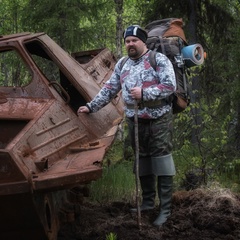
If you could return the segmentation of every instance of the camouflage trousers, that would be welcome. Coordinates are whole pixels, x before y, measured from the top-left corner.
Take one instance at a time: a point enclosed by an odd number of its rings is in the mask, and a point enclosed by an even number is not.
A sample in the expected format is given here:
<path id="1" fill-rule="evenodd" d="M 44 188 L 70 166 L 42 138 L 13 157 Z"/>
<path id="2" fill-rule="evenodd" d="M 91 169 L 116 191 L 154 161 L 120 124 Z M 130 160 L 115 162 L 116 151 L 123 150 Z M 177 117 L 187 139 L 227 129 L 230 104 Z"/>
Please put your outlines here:
<path id="1" fill-rule="evenodd" d="M 139 150 L 139 176 L 143 176 L 151 174 L 155 174 L 157 176 L 171 176 L 175 175 L 175 167 L 172 156 L 171 152 L 173 147 L 172 145 L 173 125 L 173 117 L 171 112 L 169 112 L 157 119 L 138 119 L 138 128 Z M 128 118 L 127 120 L 131 142 L 132 147 L 135 152 L 135 126 L 133 118 Z M 134 169 L 135 172 L 135 166 Z"/>

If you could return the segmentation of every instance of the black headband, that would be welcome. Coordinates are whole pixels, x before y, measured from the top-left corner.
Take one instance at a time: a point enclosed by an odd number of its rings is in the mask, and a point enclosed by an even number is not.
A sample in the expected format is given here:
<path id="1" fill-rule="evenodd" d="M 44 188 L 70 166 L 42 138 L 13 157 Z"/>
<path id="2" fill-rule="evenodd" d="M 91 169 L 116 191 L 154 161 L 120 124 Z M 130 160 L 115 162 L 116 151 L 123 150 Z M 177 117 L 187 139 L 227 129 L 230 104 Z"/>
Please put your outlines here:
<path id="1" fill-rule="evenodd" d="M 140 27 L 141 26 L 135 25 L 131 25 L 133 26 L 130 26 L 126 29 L 125 30 L 123 36 L 125 42 L 125 38 L 129 36 L 134 36 L 140 39 L 141 40 L 145 43 L 147 39 L 147 32 Z"/>

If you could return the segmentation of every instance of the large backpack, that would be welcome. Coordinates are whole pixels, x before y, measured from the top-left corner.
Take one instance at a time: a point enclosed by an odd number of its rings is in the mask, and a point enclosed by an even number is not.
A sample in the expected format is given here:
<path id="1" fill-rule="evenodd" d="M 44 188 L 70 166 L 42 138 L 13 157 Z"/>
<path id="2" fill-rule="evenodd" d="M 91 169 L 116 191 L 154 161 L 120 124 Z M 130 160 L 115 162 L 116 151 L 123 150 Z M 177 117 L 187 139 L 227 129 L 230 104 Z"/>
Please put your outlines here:
<path id="1" fill-rule="evenodd" d="M 190 102 L 190 91 L 187 77 L 186 72 L 186 66 L 184 63 L 181 52 L 184 47 L 188 45 L 186 39 L 183 29 L 183 23 L 182 19 L 173 18 L 169 18 L 150 22 L 145 28 L 148 33 L 148 38 L 146 44 L 149 49 L 159 52 L 167 56 L 170 60 L 172 62 L 175 73 L 177 86 L 176 91 L 172 96 L 172 100 L 173 114 L 181 112 L 186 109 Z"/>

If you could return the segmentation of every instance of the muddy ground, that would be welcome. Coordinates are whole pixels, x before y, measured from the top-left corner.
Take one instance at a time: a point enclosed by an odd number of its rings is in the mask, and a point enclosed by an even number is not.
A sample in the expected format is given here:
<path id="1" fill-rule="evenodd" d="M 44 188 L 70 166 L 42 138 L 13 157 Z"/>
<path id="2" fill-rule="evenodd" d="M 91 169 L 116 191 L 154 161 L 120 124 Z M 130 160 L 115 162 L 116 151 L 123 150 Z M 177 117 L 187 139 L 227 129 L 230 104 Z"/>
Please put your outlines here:
<path id="1" fill-rule="evenodd" d="M 72 223 L 64 226 L 59 233 L 58 240 L 106 240 L 110 233 L 114 233 L 117 240 L 157 240 L 161 239 L 168 240 L 240 240 L 240 197 L 226 190 L 216 189 L 218 190 L 211 190 L 195 189 L 197 190 L 175 192 L 173 197 L 172 214 L 164 225 L 159 230 L 151 225 L 158 213 L 157 207 L 153 210 L 141 214 L 141 225 L 138 223 L 136 214 L 131 214 L 129 210 L 134 205 L 124 202 L 113 202 L 105 205 L 93 204 L 85 200 L 81 208 L 81 212 L 78 218 Z"/>

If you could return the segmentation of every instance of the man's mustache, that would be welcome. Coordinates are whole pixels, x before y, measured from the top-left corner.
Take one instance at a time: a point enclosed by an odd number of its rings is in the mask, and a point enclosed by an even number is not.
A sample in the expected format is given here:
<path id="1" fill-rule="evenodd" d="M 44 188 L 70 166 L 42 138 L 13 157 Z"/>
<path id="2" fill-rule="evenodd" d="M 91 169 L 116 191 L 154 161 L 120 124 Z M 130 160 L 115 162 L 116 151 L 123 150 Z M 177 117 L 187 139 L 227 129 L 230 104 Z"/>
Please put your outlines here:
<path id="1" fill-rule="evenodd" d="M 136 50 L 136 48 L 134 47 L 129 47 L 128 51 L 132 50 L 130 49 Z"/>

